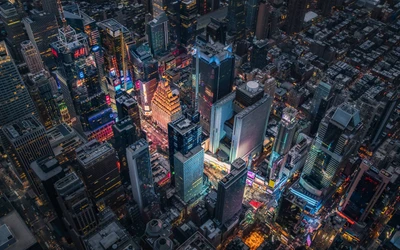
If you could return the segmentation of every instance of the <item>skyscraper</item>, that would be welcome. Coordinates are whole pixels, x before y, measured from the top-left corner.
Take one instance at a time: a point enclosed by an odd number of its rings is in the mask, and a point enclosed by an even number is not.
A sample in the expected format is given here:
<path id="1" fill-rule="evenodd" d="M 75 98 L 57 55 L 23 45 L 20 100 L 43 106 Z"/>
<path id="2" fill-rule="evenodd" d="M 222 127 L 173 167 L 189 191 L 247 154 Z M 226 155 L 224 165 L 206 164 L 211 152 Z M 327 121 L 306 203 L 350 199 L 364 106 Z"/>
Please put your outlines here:
<path id="1" fill-rule="evenodd" d="M 155 18 L 167 10 L 167 1 L 165 0 L 150 0 L 152 5 L 152 10 L 153 18 Z"/>
<path id="2" fill-rule="evenodd" d="M 130 117 L 124 117 L 117 122 L 112 126 L 113 130 L 114 136 L 112 140 L 112 144 L 115 149 L 117 153 L 120 167 L 120 173 L 123 183 L 130 182 L 129 170 L 126 155 L 126 148 L 128 147 L 136 141 L 138 137 L 137 131 Z"/>
<path id="3" fill-rule="evenodd" d="M 256 23 L 258 10 L 259 2 L 258 0 L 250 0 L 246 2 L 245 11 L 246 9 L 246 14 L 245 25 L 247 30 L 251 32 L 254 32 L 256 28 Z"/>
<path id="4" fill-rule="evenodd" d="M 196 62 L 195 57 L 199 57 L 198 63 L 199 81 L 199 93 L 198 91 L 199 105 L 200 121 L 204 131 L 208 133 L 210 132 L 211 111 L 211 106 L 218 100 L 231 93 L 234 80 L 234 69 L 235 59 L 230 48 L 225 48 L 225 46 L 219 43 L 211 44 L 209 43 L 201 47 L 197 47 L 198 53 L 194 54 L 193 67 L 196 68 Z"/>
<path id="5" fill-rule="evenodd" d="M 5 41 L 9 47 L 13 59 L 18 62 L 22 62 L 23 59 L 20 51 L 22 42 L 28 39 L 23 28 L 23 25 L 21 21 L 21 17 L 17 10 L 11 2 L 7 1 L 0 5 L 0 19 L 4 24 L 7 35 Z"/>
<path id="6" fill-rule="evenodd" d="M 180 33 L 181 39 L 181 43 L 185 44 L 186 45 L 193 44 L 195 40 L 196 31 L 197 27 L 197 13 L 198 11 L 197 7 L 196 2 L 195 0 L 183 0 L 180 5 L 180 9 L 181 29 Z"/>
<path id="7" fill-rule="evenodd" d="M 2 126 L 24 116 L 28 114 L 34 114 L 36 111 L 34 105 L 26 87 L 10 54 L 4 42 L 0 42 L 0 73 L 0 93 L 1 91 L 0 100 L 0 126 Z"/>
<path id="8" fill-rule="evenodd" d="M 54 60 L 51 49 L 52 48 L 48 45 L 58 40 L 57 39 L 58 31 L 58 26 L 55 14 L 58 15 L 58 9 L 56 13 L 48 12 L 47 13 L 41 12 L 35 13 L 23 19 L 24 26 L 29 39 L 39 52 L 44 63 L 47 67 L 51 68 L 55 66 Z M 57 2 L 53 0 L 47 0 L 51 1 Z"/>
<path id="9" fill-rule="evenodd" d="M 57 4 L 57 0 L 42 0 L 42 6 L 44 11 L 53 15 L 58 16 L 59 16 L 59 13 Z"/>
<path id="10" fill-rule="evenodd" d="M 148 206 L 153 202 L 156 201 L 156 198 L 154 190 L 154 185 L 151 167 L 150 157 L 149 146 L 146 140 L 141 139 L 130 145 L 126 150 L 126 154 L 129 170 L 132 188 L 133 198 L 137 203 L 141 212 L 143 212 L 143 209 Z"/>
<path id="11" fill-rule="evenodd" d="M 362 225 L 368 215 L 378 200 L 388 184 L 392 175 L 385 170 L 379 170 L 372 166 L 371 162 L 367 160 L 363 160 L 356 175 L 353 180 L 339 206 L 339 215 L 347 219 L 352 224 L 357 223 Z"/>
<path id="12" fill-rule="evenodd" d="M 152 79 L 146 82 L 140 81 L 140 94 L 141 104 L 143 112 L 144 115 L 147 116 L 151 115 L 151 110 L 152 112 L 151 106 L 151 102 L 159 84 L 158 80 L 155 78 Z"/>
<path id="13" fill-rule="evenodd" d="M 217 201 L 215 211 L 215 218 L 222 224 L 229 220 L 241 211 L 244 191 L 246 184 L 247 171 L 246 162 L 242 159 L 238 157 L 231 165 L 231 172 L 218 182 L 218 188 Z"/>
<path id="14" fill-rule="evenodd" d="M 271 38 L 272 35 L 276 32 L 278 24 L 278 10 L 273 8 L 268 2 L 261 2 L 259 6 L 257 20 L 256 28 L 256 32 L 255 35 L 257 39 L 262 40 L 267 38 Z"/>
<path id="15" fill-rule="evenodd" d="M 28 74 L 29 78 L 28 84 L 27 84 L 29 92 L 37 109 L 39 118 L 43 124 L 47 129 L 51 128 L 53 125 L 58 124 L 61 120 L 61 115 L 55 98 L 53 94 L 54 88 L 56 84 L 54 79 L 47 71 L 43 70 L 35 74 Z"/>
<path id="16" fill-rule="evenodd" d="M 168 20 L 166 14 L 162 12 L 154 16 L 154 19 L 150 21 L 147 25 L 147 32 L 148 40 L 153 56 L 157 56 L 167 51 L 168 45 L 169 45 L 169 41 Z"/>
<path id="17" fill-rule="evenodd" d="M 141 127 L 140 119 L 139 106 L 136 100 L 131 96 L 125 92 L 124 92 L 116 99 L 116 103 L 118 115 L 118 119 L 122 119 L 126 117 L 130 117 L 138 132 L 140 131 Z"/>
<path id="18" fill-rule="evenodd" d="M 211 41 L 216 42 L 223 44 L 225 44 L 226 40 L 226 36 L 227 24 L 226 20 L 217 19 L 212 17 L 210 19 L 210 23 L 207 25 L 206 30 L 206 35 L 207 41 Z"/>
<path id="19" fill-rule="evenodd" d="M 313 121 L 311 129 L 311 134 L 313 134 L 318 131 L 318 127 L 325 114 L 325 112 L 329 109 L 331 104 L 333 100 L 333 90 L 332 85 L 324 81 L 320 81 L 314 94 L 312 101 L 311 113 L 312 115 Z"/>
<path id="20" fill-rule="evenodd" d="M 33 181 L 34 177 L 30 167 L 30 163 L 42 157 L 53 156 L 53 152 L 44 127 L 33 115 L 27 115 L 8 124 L 2 127 L 2 131 L 9 143 L 10 147 L 9 149 L 10 155 L 18 170 L 21 178 L 27 177 L 33 186 L 37 194 L 40 194 L 40 190 Z"/>
<path id="21" fill-rule="evenodd" d="M 174 121 L 168 124 L 168 132 L 169 154 L 170 166 L 172 175 L 174 175 L 174 157 L 175 153 L 180 152 L 184 155 L 197 146 L 201 144 L 201 138 L 202 130 L 200 125 L 193 122 L 183 116 Z"/>
<path id="22" fill-rule="evenodd" d="M 250 61 L 252 68 L 257 68 L 261 69 L 264 68 L 267 63 L 268 44 L 268 40 L 254 40 L 252 46 L 250 57 Z"/>
<path id="23" fill-rule="evenodd" d="M 288 5 L 288 13 L 286 21 L 286 30 L 287 34 L 292 35 L 293 33 L 297 33 L 301 31 L 303 27 L 304 18 L 306 13 L 307 1 L 308 0 L 289 0 Z"/>
<path id="24" fill-rule="evenodd" d="M 290 189 L 294 194 L 306 200 L 310 207 L 318 207 L 326 191 L 335 180 L 337 172 L 343 163 L 345 159 L 351 155 L 359 144 L 362 124 L 359 115 L 359 111 L 349 104 L 345 103 L 340 106 L 332 108 L 327 112 L 319 127 L 317 135 L 309 153 L 298 185 L 294 184 Z"/>
<path id="25" fill-rule="evenodd" d="M 75 129 L 88 140 L 95 139 L 102 141 L 109 140 L 112 136 L 112 128 L 113 120 L 112 109 L 108 106 L 105 93 L 102 92 L 99 76 L 99 72 L 96 63 L 94 52 L 89 50 L 88 36 L 83 33 L 78 33 L 69 26 L 65 26 L 59 29 L 59 40 L 51 44 L 53 54 L 57 63 L 58 68 L 55 75 L 62 92 L 64 100 L 71 118 L 72 124 Z"/>
<path id="26" fill-rule="evenodd" d="M 25 62 L 30 72 L 30 73 L 35 74 L 44 69 L 44 66 L 41 58 L 39 53 L 36 48 L 30 40 L 26 40 L 21 43 L 21 52 Z"/>
<path id="27" fill-rule="evenodd" d="M 96 140 L 92 140 L 76 149 L 77 160 L 80 166 L 80 170 L 83 180 L 92 199 L 96 204 L 98 210 L 101 211 L 107 206 L 117 210 L 124 200 L 124 192 L 121 185 L 121 179 L 119 174 L 119 170 L 117 166 L 117 161 L 114 148 L 109 143 L 100 143 Z"/>
<path id="28" fill-rule="evenodd" d="M 190 200 L 194 198 L 202 192 L 203 188 L 203 181 L 204 159 L 204 149 L 199 145 L 190 150 L 186 153 L 178 152 L 174 154 L 174 167 L 175 175 L 173 176 L 175 179 L 175 185 L 178 196 L 185 202 L 189 202 Z"/>
<path id="29" fill-rule="evenodd" d="M 60 205 L 63 215 L 63 221 L 70 234 L 76 248 L 80 250 L 85 250 L 83 245 L 82 238 L 95 230 L 99 224 L 95 213 L 95 209 L 89 197 L 84 184 L 77 175 L 73 172 L 58 181 L 54 185 L 58 196 L 57 199 Z"/>
<path id="30" fill-rule="evenodd" d="M 168 123 L 173 121 L 179 118 L 182 113 L 179 98 L 178 96 L 172 93 L 169 83 L 163 80 L 158 84 L 158 87 L 155 93 L 151 102 L 152 112 L 152 118 L 163 131 L 168 132 Z"/>
<path id="31" fill-rule="evenodd" d="M 229 0 L 228 3 L 228 12 L 227 16 L 228 22 L 228 34 L 233 37 L 237 40 L 243 39 L 245 35 L 245 6 L 244 1 L 240 0 Z"/>
<path id="32" fill-rule="evenodd" d="M 285 165 L 286 159 L 292 144 L 296 130 L 297 122 L 297 110 L 290 107 L 288 107 L 283 110 L 282 118 L 279 123 L 277 135 L 275 139 L 271 155 L 269 162 L 269 185 L 272 189 L 278 184 L 281 170 Z M 281 160 L 278 165 L 278 160 Z"/>

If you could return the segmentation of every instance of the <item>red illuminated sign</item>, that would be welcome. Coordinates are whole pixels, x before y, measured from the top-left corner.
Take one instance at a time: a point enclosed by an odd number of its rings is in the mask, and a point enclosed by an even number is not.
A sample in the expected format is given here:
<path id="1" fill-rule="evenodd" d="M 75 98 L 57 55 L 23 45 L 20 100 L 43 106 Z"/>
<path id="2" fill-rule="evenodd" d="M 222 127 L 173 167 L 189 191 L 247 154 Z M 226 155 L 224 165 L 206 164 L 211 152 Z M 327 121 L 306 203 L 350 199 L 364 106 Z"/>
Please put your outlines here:
<path id="1" fill-rule="evenodd" d="M 75 59 L 80 57 L 81 56 L 86 54 L 85 52 L 85 48 L 83 47 L 81 48 L 80 48 L 76 50 L 75 49 L 74 56 Z"/>
<path id="2" fill-rule="evenodd" d="M 57 51 L 53 48 L 51 50 L 52 54 L 56 57 L 58 57 L 58 55 Z"/>
<path id="3" fill-rule="evenodd" d="M 109 95 L 106 95 L 106 102 L 109 106 L 111 104 L 111 100 Z"/>

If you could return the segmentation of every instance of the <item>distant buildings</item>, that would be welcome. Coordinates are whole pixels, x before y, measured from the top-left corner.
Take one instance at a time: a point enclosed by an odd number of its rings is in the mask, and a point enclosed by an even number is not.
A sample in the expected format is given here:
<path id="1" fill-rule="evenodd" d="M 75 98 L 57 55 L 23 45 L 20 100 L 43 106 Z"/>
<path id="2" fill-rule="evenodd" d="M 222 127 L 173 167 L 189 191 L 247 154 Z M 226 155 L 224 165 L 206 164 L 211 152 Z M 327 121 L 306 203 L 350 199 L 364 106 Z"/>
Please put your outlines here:
<path id="1" fill-rule="evenodd" d="M 289 1 L 288 6 L 288 14 L 286 22 L 286 32 L 290 35 L 297 33 L 301 31 L 303 27 L 304 18 L 306 13 L 307 1 L 308 0 L 298 0 L 294 1 Z"/>

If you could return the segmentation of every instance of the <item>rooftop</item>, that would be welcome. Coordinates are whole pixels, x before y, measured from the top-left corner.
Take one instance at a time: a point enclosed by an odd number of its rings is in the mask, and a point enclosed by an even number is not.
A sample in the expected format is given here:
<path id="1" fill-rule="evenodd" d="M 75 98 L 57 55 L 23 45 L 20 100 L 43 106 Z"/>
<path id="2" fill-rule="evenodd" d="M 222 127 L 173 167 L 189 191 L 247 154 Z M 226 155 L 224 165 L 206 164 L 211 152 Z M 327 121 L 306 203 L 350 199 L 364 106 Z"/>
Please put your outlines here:
<path id="1" fill-rule="evenodd" d="M 45 181 L 62 172 L 63 170 L 56 159 L 54 157 L 50 156 L 51 157 L 45 157 L 37 160 L 31 163 L 30 166 L 31 168 L 41 181 Z"/>
<path id="2" fill-rule="evenodd" d="M 37 242 L 35 238 L 23 220 L 15 210 L 0 219 L 0 234 L 0 247 L 4 240 L 4 234 L 8 237 L 12 234 L 16 241 L 16 242 L 7 248 L 7 250 L 27 250 Z M 6 227 L 3 226 L 6 225 Z"/>
<path id="3" fill-rule="evenodd" d="M 32 115 L 27 115 L 27 116 L 8 124 L 3 127 L 3 131 L 8 139 L 11 141 L 14 141 L 28 134 L 30 134 L 36 131 L 41 130 L 45 130 L 44 126 Z"/>
<path id="4" fill-rule="evenodd" d="M 172 127 L 172 128 L 180 134 L 185 134 L 193 129 L 198 127 L 198 125 L 192 122 L 188 119 L 183 116 L 181 116 L 181 117 L 174 121 L 168 124 Z"/>
<path id="5" fill-rule="evenodd" d="M 114 153 L 114 150 L 112 146 L 108 143 L 101 143 L 96 140 L 91 140 L 93 141 L 88 142 L 85 144 L 76 149 L 77 159 L 81 165 L 81 166 L 86 167 L 96 163 L 97 161 L 102 159 L 104 156 L 109 155 Z"/>
<path id="6" fill-rule="evenodd" d="M 178 159 L 179 161 L 183 163 L 187 161 L 193 156 L 201 152 L 202 151 L 204 155 L 204 151 L 203 148 L 199 145 L 189 151 L 188 153 L 184 155 L 180 152 L 175 153 L 174 157 Z"/>
<path id="7" fill-rule="evenodd" d="M 199 232 L 197 232 L 194 234 L 179 247 L 178 246 L 177 250 L 189 250 L 187 249 L 196 250 L 211 250 L 215 249 L 213 245 Z"/>

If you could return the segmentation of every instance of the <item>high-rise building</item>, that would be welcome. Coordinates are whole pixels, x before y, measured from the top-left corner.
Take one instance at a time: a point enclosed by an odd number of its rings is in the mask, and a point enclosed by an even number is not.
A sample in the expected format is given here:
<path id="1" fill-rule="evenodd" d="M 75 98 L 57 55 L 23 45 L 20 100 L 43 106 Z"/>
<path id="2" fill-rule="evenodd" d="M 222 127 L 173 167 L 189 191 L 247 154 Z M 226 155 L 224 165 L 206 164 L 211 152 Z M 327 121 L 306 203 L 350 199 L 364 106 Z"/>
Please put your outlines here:
<path id="1" fill-rule="evenodd" d="M 277 87 L 276 79 L 272 77 L 270 78 L 268 78 L 264 83 L 264 92 L 273 98 L 274 98 L 276 89 Z"/>
<path id="2" fill-rule="evenodd" d="M 30 167 L 30 163 L 42 157 L 53 156 L 53 152 L 48 139 L 46 135 L 46 131 L 43 125 L 32 115 L 27 115 L 8 124 L 2 127 L 2 131 L 9 143 L 10 147 L 9 149 L 10 155 L 16 166 L 22 178 L 23 177 L 27 177 L 35 189 L 36 193 L 39 194 L 39 189 L 33 181 L 34 177 Z"/>
<path id="3" fill-rule="evenodd" d="M 307 0 L 290 0 L 288 3 L 288 12 L 286 22 L 286 30 L 287 34 L 292 35 L 293 33 L 297 33 L 301 31 L 303 27 L 304 18 L 305 18 L 307 4 Z"/>
<path id="4" fill-rule="evenodd" d="M 251 67 L 253 68 L 257 68 L 262 69 L 267 65 L 267 61 L 268 45 L 268 40 L 254 40 L 253 43 L 251 51 L 250 58 Z"/>
<path id="5" fill-rule="evenodd" d="M 96 204 L 98 210 L 102 211 L 106 206 L 116 209 L 121 205 L 125 198 L 124 196 L 124 192 L 121 185 L 121 179 L 119 174 L 119 170 L 117 166 L 117 160 L 114 148 L 109 143 L 100 143 L 96 140 L 92 140 L 76 149 L 77 159 L 80 166 L 80 172 L 87 189 L 92 199 Z"/>
<path id="6" fill-rule="evenodd" d="M 222 224 L 229 220 L 241 211 L 243 198 L 244 194 L 244 190 L 246 185 L 247 171 L 246 162 L 242 159 L 238 157 L 231 165 L 231 172 L 218 182 L 218 188 L 217 201 L 215 211 L 215 218 Z"/>
<path id="7" fill-rule="evenodd" d="M 245 36 L 245 27 L 246 29 L 245 20 L 245 5 L 244 1 L 240 0 L 229 0 L 228 3 L 228 11 L 227 15 L 228 23 L 228 34 L 233 37 L 237 40 L 243 39 Z"/>
<path id="8" fill-rule="evenodd" d="M 53 207 L 58 216 L 61 218 L 62 214 L 61 208 L 57 200 L 57 194 L 54 186 L 55 182 L 56 182 L 65 176 L 65 173 L 63 169 L 60 165 L 56 158 L 52 156 L 47 156 L 39 159 L 35 161 L 30 164 L 30 168 L 31 168 L 35 178 L 32 180 L 36 183 L 35 185 L 39 188 L 40 196 L 44 202 L 48 201 Z"/>
<path id="9" fill-rule="evenodd" d="M 204 15 L 210 12 L 212 12 L 218 9 L 219 9 L 220 4 L 220 0 L 200 0 L 195 2 L 197 2 L 198 10 L 200 11 L 198 11 L 200 15 Z"/>
<path id="10" fill-rule="evenodd" d="M 329 1 L 319 0 L 318 3 L 318 8 L 320 9 L 323 16 L 330 16 L 332 12 L 332 8 L 334 7 L 336 1 Z"/>
<path id="11" fill-rule="evenodd" d="M 255 31 L 256 27 L 257 15 L 258 11 L 259 1 L 257 0 L 250 0 L 246 2 L 245 7 L 246 14 L 245 21 L 245 25 L 247 30 L 253 33 Z"/>
<path id="12" fill-rule="evenodd" d="M 110 80 L 108 88 L 110 92 L 111 101 L 115 103 L 116 94 L 120 89 L 129 90 L 133 88 L 132 76 L 128 66 L 128 52 L 127 48 L 133 41 L 131 32 L 124 26 L 114 19 L 108 19 L 97 23 L 101 37 L 101 46 L 104 51 L 104 66 L 106 75 Z"/>
<path id="13" fill-rule="evenodd" d="M 210 19 L 210 23 L 207 25 L 206 30 L 206 35 L 207 41 L 211 41 L 216 42 L 223 44 L 225 44 L 226 40 L 227 22 L 223 19 L 218 19 L 211 17 Z"/>
<path id="14" fill-rule="evenodd" d="M 21 21 L 21 17 L 17 10 L 11 2 L 7 1 L 0 5 L 0 19 L 4 24 L 7 35 L 5 41 L 8 46 L 9 46 L 11 54 L 13 59 L 18 62 L 22 62 L 23 59 L 21 53 L 21 46 L 20 46 L 23 41 L 28 40 L 28 38 L 23 28 L 23 25 Z"/>
<path id="15" fill-rule="evenodd" d="M 36 112 L 35 107 L 26 87 L 10 54 L 4 42 L 0 42 L 0 73 L 0 93 L 1 91 L 0 100 L 0 126 L 2 126 L 24 116 L 28 114 L 33 114 Z"/>
<path id="16" fill-rule="evenodd" d="M 194 198 L 202 192 L 203 188 L 203 181 L 204 159 L 204 149 L 199 145 L 184 154 L 178 151 L 178 152 L 174 154 L 175 187 L 178 195 L 184 202 L 188 202 Z"/>
<path id="17" fill-rule="evenodd" d="M 297 110 L 290 107 L 288 107 L 283 110 L 282 118 L 279 123 L 277 135 L 275 139 L 271 155 L 269 161 L 269 185 L 272 189 L 279 185 L 279 177 L 281 177 L 281 172 L 283 167 L 285 166 L 289 151 L 290 151 L 292 143 L 297 127 Z"/>
<path id="18" fill-rule="evenodd" d="M 155 18 L 160 15 L 167 10 L 167 1 L 165 0 L 151 0 L 152 8 L 152 12 L 153 18 Z"/>
<path id="19" fill-rule="evenodd" d="M 35 13 L 29 17 L 24 18 L 23 21 L 27 35 L 28 35 L 29 39 L 38 50 L 45 65 L 49 68 L 54 68 L 54 59 L 51 50 L 50 44 L 57 41 L 58 30 L 58 26 L 56 18 L 55 13 L 49 12 L 45 13 L 43 12 Z M 51 1 L 56 1 L 52 0 L 48 0 Z"/>
<path id="20" fill-rule="evenodd" d="M 259 6 L 256 29 L 255 37 L 260 40 L 265 40 L 263 39 L 271 38 L 271 36 L 275 34 L 278 26 L 278 10 L 273 8 L 268 2 L 261 2 Z"/>
<path id="21" fill-rule="evenodd" d="M 113 119 L 112 110 L 108 105 L 105 93 L 101 89 L 99 74 L 94 52 L 89 49 L 88 36 L 83 33 L 78 33 L 70 26 L 65 26 L 59 29 L 59 40 L 51 44 L 53 54 L 57 63 L 58 68 L 55 72 L 55 76 L 58 82 L 74 128 L 83 136 L 88 140 L 95 139 L 102 141 L 109 140 L 112 136 L 112 129 Z"/>
<path id="22" fill-rule="evenodd" d="M 140 81 L 140 95 L 142 110 L 144 115 L 147 116 L 151 115 L 152 111 L 152 108 L 151 103 L 154 96 L 154 93 L 157 91 L 159 83 L 157 79 L 155 78 L 154 78 L 146 82 L 144 82 Z"/>
<path id="23" fill-rule="evenodd" d="M 139 206 L 140 211 L 143 212 L 144 208 L 152 204 L 152 202 L 156 201 L 156 198 L 154 190 L 154 185 L 151 166 L 150 157 L 149 146 L 145 139 L 141 139 L 130 145 L 126 150 L 126 155 L 129 168 L 133 197 L 133 198 Z"/>
<path id="24" fill-rule="evenodd" d="M 152 114 L 152 118 L 163 131 L 168 132 L 168 123 L 172 122 L 179 118 L 182 114 L 179 97 L 172 93 L 170 86 L 168 82 L 162 80 L 158 85 L 158 87 L 155 93 L 151 102 Z"/>
<path id="25" fill-rule="evenodd" d="M 154 15 L 154 19 L 150 21 L 147 25 L 147 31 L 146 31 L 148 38 L 149 45 L 153 56 L 157 56 L 167 51 L 167 50 L 169 43 L 169 42 L 168 19 L 165 13 L 161 12 L 160 14 L 156 15 Z"/>
<path id="26" fill-rule="evenodd" d="M 212 44 L 208 43 L 201 47 L 197 47 L 198 52 L 194 54 L 193 63 L 193 68 L 197 68 L 196 57 L 198 57 L 198 70 L 195 71 L 199 73 L 198 87 L 199 91 L 198 93 L 200 120 L 203 129 L 206 133 L 210 133 L 211 107 L 214 103 L 230 93 L 231 93 L 234 80 L 234 69 L 235 59 L 230 48 L 226 49 L 224 45 L 217 43 Z"/>
<path id="27" fill-rule="evenodd" d="M 168 134 L 169 152 L 169 156 L 171 173 L 174 174 L 174 157 L 175 153 L 180 152 L 185 156 L 189 151 L 198 146 L 201 145 L 201 138 L 202 130 L 200 125 L 193 122 L 183 116 L 182 116 L 175 121 L 168 123 Z"/>
<path id="28" fill-rule="evenodd" d="M 196 1 L 194 0 L 183 0 L 180 4 L 180 9 L 181 29 L 180 33 L 181 41 L 184 45 L 187 45 L 194 44 L 197 26 L 197 14 L 198 10 L 197 8 Z"/>
<path id="29" fill-rule="evenodd" d="M 134 76 L 136 80 L 140 80 L 143 82 L 147 82 L 153 79 L 159 80 L 158 65 L 158 61 L 153 59 L 153 57 L 151 53 L 150 48 L 148 44 L 143 44 L 139 46 L 132 45 L 129 50 L 131 63 L 132 64 Z"/>
<path id="30" fill-rule="evenodd" d="M 59 16 L 59 12 L 57 4 L 57 0 L 42 0 L 42 6 L 44 11 L 53 15 L 58 16 Z"/>
<path id="31" fill-rule="evenodd" d="M 85 250 L 83 243 L 82 238 L 92 232 L 97 228 L 98 224 L 94 206 L 89 197 L 84 184 L 74 171 L 58 181 L 54 185 L 58 196 L 57 199 L 61 208 L 63 216 L 63 220 L 76 248 L 80 250 Z"/>
<path id="32" fill-rule="evenodd" d="M 39 118 L 44 126 L 48 129 L 57 124 L 61 121 L 61 116 L 54 94 L 54 87 L 56 84 L 54 79 L 47 71 L 43 70 L 35 74 L 28 74 L 29 78 L 27 84 L 29 92 L 37 109 Z"/>
<path id="33" fill-rule="evenodd" d="M 123 183 L 130 182 L 129 170 L 126 155 L 126 148 L 133 144 L 137 140 L 138 136 L 135 126 L 132 121 L 130 117 L 124 117 L 114 124 L 112 128 L 113 128 L 114 137 L 111 141 L 113 146 L 117 152 L 119 165 L 120 165 L 120 173 Z"/>
<path id="34" fill-rule="evenodd" d="M 35 74 L 39 72 L 44 69 L 44 66 L 40 55 L 36 48 L 30 40 L 26 40 L 21 43 L 21 52 L 25 62 L 26 63 L 30 73 Z"/>
<path id="35" fill-rule="evenodd" d="M 135 36 L 140 37 L 140 38 L 145 36 L 145 30 L 146 26 L 145 17 L 148 12 L 145 11 L 145 7 L 143 4 L 144 1 L 142 1 L 141 4 L 137 3 L 132 6 L 132 10 L 134 17 L 132 21 L 132 30 L 135 35 Z"/>
<path id="36" fill-rule="evenodd" d="M 319 127 L 317 135 L 309 153 L 300 179 L 298 185 L 294 184 L 291 188 L 291 192 L 307 201 L 311 208 L 315 208 L 319 206 L 322 198 L 331 185 L 335 180 L 337 171 L 345 161 L 354 151 L 359 144 L 362 124 L 359 115 L 359 111 L 349 104 L 345 103 L 340 106 L 331 108 L 322 120 Z"/>
<path id="37" fill-rule="evenodd" d="M 136 100 L 130 95 L 125 92 L 123 92 L 116 100 L 116 104 L 117 108 L 118 116 L 119 119 L 123 119 L 125 117 L 130 117 L 138 132 L 139 132 L 141 128 L 140 119 L 140 115 L 139 106 Z"/>
<path id="38" fill-rule="evenodd" d="M 341 202 L 339 206 L 339 215 L 348 220 L 350 224 L 358 223 L 359 224 L 363 224 L 371 210 L 379 199 L 389 182 L 392 175 L 383 169 L 379 171 L 379 170 L 372 166 L 371 162 L 364 160 L 360 165 L 359 169 L 348 189 L 346 194 Z"/>
<path id="39" fill-rule="evenodd" d="M 318 127 L 325 114 L 325 112 L 329 109 L 331 104 L 333 100 L 333 90 L 332 85 L 324 81 L 320 81 L 315 91 L 312 101 L 311 113 L 312 115 L 313 121 L 311 129 L 311 134 L 313 134 L 318 131 Z"/>

